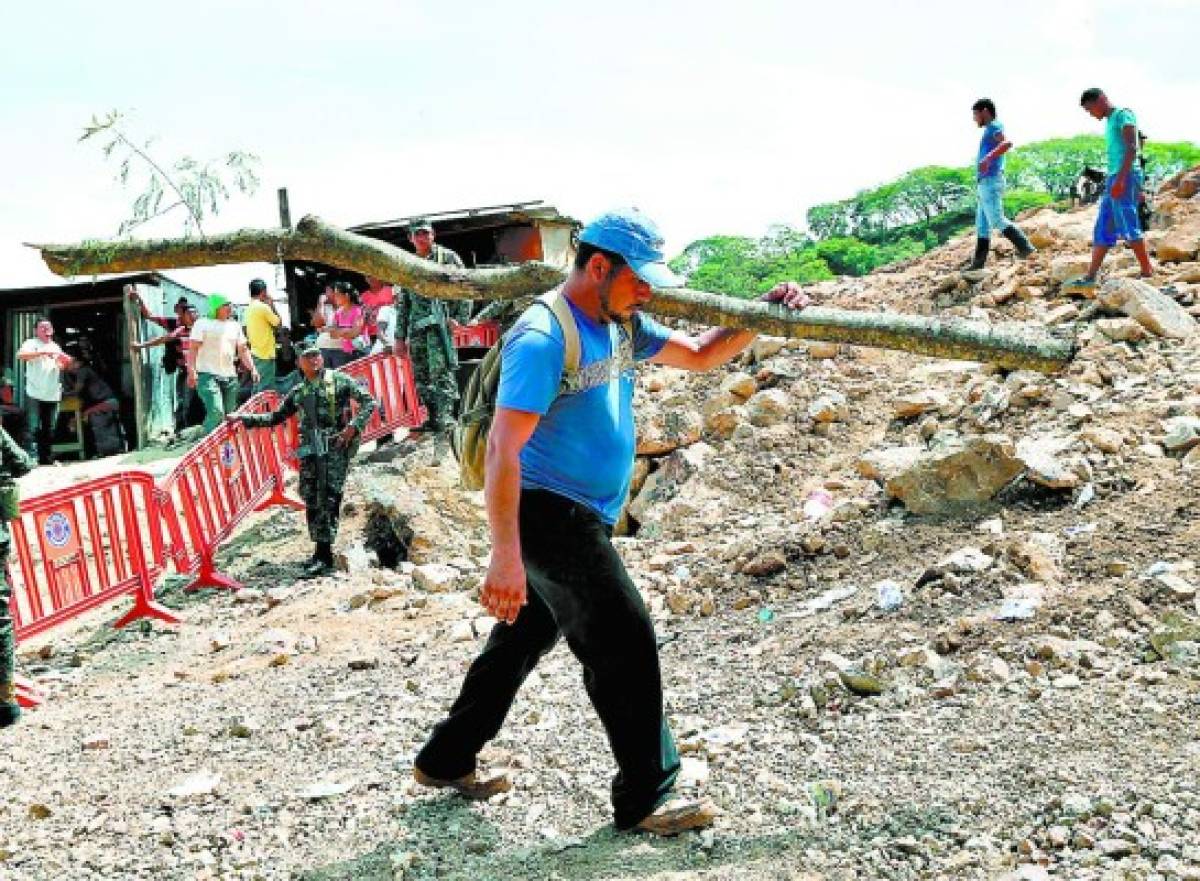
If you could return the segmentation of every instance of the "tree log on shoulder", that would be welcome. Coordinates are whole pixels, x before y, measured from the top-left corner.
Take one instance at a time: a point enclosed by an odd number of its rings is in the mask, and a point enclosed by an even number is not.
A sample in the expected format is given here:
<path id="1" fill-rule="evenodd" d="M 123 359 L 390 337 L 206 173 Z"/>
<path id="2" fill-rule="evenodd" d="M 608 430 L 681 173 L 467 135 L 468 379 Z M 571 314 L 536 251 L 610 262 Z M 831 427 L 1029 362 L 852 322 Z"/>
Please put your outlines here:
<path id="1" fill-rule="evenodd" d="M 58 275 L 91 275 L 286 260 L 307 260 L 368 275 L 442 299 L 505 300 L 540 293 L 560 284 L 565 276 L 562 269 L 535 262 L 494 269 L 460 269 L 434 264 L 386 242 L 342 230 L 310 215 L 301 220 L 294 231 L 281 229 L 245 230 L 203 238 L 85 242 L 67 245 L 36 245 L 48 267 Z M 794 311 L 781 306 L 683 289 L 662 289 L 645 308 L 649 312 L 705 324 L 748 329 L 796 339 L 825 340 L 897 350 L 934 357 L 991 362 L 1007 368 L 1057 372 L 1070 362 L 1076 349 L 1074 340 L 1051 334 L 1041 325 L 1001 324 L 955 319 L 932 319 L 886 312 L 863 312 L 815 307 Z"/>

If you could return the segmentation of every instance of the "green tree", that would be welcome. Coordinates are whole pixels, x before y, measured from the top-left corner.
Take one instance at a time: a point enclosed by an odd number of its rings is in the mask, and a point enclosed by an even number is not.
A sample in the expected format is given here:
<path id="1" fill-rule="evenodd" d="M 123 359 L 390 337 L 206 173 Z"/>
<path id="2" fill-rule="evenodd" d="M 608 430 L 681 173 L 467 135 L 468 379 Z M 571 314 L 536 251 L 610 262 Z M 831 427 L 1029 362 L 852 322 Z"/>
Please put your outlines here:
<path id="1" fill-rule="evenodd" d="M 256 171 L 259 160 L 252 154 L 235 150 L 216 160 L 200 161 L 186 155 L 166 167 L 150 154 L 153 138 L 139 143 L 128 133 L 126 117 L 114 110 L 102 118 L 93 116 L 80 138 L 80 142 L 95 138 L 105 140 L 102 149 L 105 158 L 118 162 L 117 180 L 127 187 L 132 180 L 140 179 L 139 191 L 130 208 L 129 216 L 119 225 L 118 235 L 124 235 L 144 224 L 178 209 L 185 211 L 184 236 L 195 232 L 203 236 L 203 221 L 208 216 L 218 214 L 222 204 L 229 199 L 233 190 L 249 195 L 256 191 L 259 183 Z"/>

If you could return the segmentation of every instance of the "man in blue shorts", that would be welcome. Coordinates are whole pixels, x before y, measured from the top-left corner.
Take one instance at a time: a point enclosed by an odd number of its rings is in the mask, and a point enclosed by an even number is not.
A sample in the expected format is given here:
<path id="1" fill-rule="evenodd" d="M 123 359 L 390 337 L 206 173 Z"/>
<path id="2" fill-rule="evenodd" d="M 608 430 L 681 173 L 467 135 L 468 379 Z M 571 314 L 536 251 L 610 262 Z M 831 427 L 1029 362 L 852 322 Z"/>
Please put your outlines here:
<path id="1" fill-rule="evenodd" d="M 1062 291 L 1087 294 L 1096 288 L 1098 273 L 1108 251 L 1120 240 L 1125 240 L 1138 259 L 1143 279 L 1151 277 L 1154 271 L 1147 250 L 1138 214 L 1138 204 L 1144 182 L 1140 168 L 1136 164 L 1138 153 L 1138 135 L 1136 118 L 1130 109 L 1114 107 L 1103 91 L 1092 87 L 1081 95 L 1081 105 L 1092 118 L 1106 121 L 1107 178 L 1093 235 L 1091 262 L 1086 275 L 1063 283 Z"/>
<path id="2" fill-rule="evenodd" d="M 1036 252 L 1022 231 L 1004 215 L 1002 202 L 1005 188 L 1004 171 L 1005 155 L 1013 146 L 1005 134 L 1003 125 L 997 120 L 994 101 L 983 97 L 972 106 L 975 124 L 984 130 L 980 143 L 976 163 L 977 189 L 977 238 L 975 255 L 968 268 L 968 272 L 981 273 L 988 257 L 992 232 L 999 232 L 1013 244 L 1019 257 L 1024 259 Z"/>
<path id="3" fill-rule="evenodd" d="M 610 538 L 629 489 L 636 443 L 633 411 L 634 365 L 639 359 L 690 370 L 706 370 L 728 362 L 752 343 L 754 332 L 713 328 L 696 337 L 666 328 L 639 311 L 659 288 L 682 284 L 664 263 L 658 228 L 640 211 L 629 209 L 605 213 L 583 229 L 573 268 L 563 286 L 527 309 L 505 338 L 496 408 L 487 444 L 485 495 L 493 547 L 480 602 L 498 620 L 483 651 L 471 665 L 456 701 L 415 759 L 414 778 L 423 785 L 451 789 L 468 798 L 485 799 L 510 788 L 506 777 L 478 773 L 476 755 L 498 732 L 523 681 L 561 636 L 584 668 L 584 684 L 606 732 L 619 769 L 611 788 L 616 827 L 669 835 L 711 824 L 717 810 L 710 801 L 669 799 L 681 764 L 665 718 L 658 652 L 652 621 Z M 802 309 L 809 299 L 795 283 L 782 283 L 762 299 Z"/>

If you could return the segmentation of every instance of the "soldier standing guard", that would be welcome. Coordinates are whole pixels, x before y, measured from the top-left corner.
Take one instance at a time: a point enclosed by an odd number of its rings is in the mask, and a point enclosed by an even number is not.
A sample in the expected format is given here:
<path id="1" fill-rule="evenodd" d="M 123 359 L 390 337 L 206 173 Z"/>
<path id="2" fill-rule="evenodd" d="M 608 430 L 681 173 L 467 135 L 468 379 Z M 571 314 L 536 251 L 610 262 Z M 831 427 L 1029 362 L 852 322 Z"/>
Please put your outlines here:
<path id="1" fill-rule="evenodd" d="M 333 568 L 332 546 L 338 530 L 344 484 L 363 431 L 377 405 L 375 399 L 349 376 L 325 367 L 320 350 L 315 344 L 300 349 L 298 361 L 303 380 L 288 392 L 276 410 L 266 414 L 232 414 L 226 418 L 252 429 L 277 426 L 298 412 L 301 443 L 300 449 L 299 492 L 306 505 L 306 516 L 310 537 L 315 544 L 314 555 L 305 567 L 305 576 L 312 577 L 328 574 Z M 357 401 L 357 411 L 350 405 Z"/>
<path id="2" fill-rule="evenodd" d="M 434 432 L 447 431 L 453 424 L 459 394 L 456 377 L 458 362 L 450 331 L 450 321 L 465 323 L 470 320 L 471 300 L 444 301 L 425 297 L 405 288 L 397 298 L 397 323 L 395 337 L 401 353 L 407 353 L 411 358 L 418 395 L 429 411 L 428 429 Z M 418 256 L 444 266 L 464 268 L 463 261 L 455 252 L 435 243 L 435 235 L 430 221 L 422 219 L 413 222 L 409 229 L 409 238 Z"/>
<path id="3" fill-rule="evenodd" d="M 10 609 L 11 586 L 7 579 L 7 563 L 11 548 L 10 521 L 19 515 L 19 495 L 15 480 L 33 469 L 35 463 L 4 430 L 0 428 L 0 729 L 14 724 L 20 718 L 20 709 L 16 702 L 14 680 L 14 632 Z"/>

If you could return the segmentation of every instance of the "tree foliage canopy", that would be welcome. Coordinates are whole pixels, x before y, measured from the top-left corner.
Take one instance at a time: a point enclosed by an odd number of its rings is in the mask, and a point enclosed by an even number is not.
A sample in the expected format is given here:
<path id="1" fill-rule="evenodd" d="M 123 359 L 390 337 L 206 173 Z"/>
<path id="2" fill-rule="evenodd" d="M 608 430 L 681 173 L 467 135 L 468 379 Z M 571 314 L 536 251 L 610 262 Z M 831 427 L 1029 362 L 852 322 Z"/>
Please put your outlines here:
<path id="1" fill-rule="evenodd" d="M 894 181 L 862 191 L 845 200 L 816 205 L 807 211 L 807 231 L 776 225 L 761 239 L 720 235 L 693 242 L 671 264 L 676 271 L 686 275 L 692 288 L 746 297 L 757 296 L 781 280 L 816 281 L 839 275 L 861 276 L 883 265 L 916 257 L 955 236 L 972 223 L 975 207 L 975 169 L 928 166 L 911 171 Z M 1007 155 L 1004 207 L 1009 216 L 1066 198 L 1083 167 L 1105 167 L 1105 144 L 1102 136 L 1087 135 L 1042 141 L 1018 147 Z M 1183 169 L 1200 163 L 1200 146 L 1188 142 L 1158 143 L 1148 141 L 1144 149 L 1149 187 Z"/>

